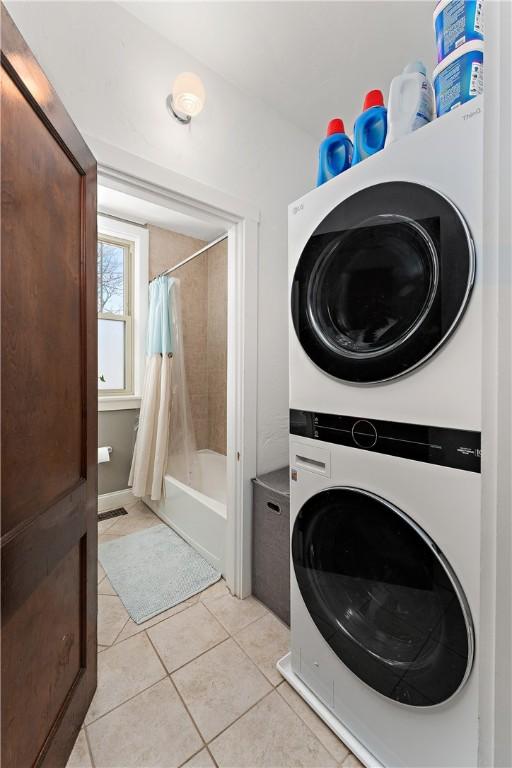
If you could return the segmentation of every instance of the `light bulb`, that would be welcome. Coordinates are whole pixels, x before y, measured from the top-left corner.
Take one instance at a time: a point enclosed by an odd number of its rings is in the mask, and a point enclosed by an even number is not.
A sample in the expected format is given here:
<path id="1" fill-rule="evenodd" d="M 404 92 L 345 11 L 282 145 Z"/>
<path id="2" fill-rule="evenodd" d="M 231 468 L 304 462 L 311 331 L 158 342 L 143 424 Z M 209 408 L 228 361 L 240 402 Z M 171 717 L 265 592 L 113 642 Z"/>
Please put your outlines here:
<path id="1" fill-rule="evenodd" d="M 199 77 L 193 73 L 185 72 L 177 76 L 174 82 L 172 91 L 173 105 L 175 110 L 191 117 L 197 116 L 203 108 L 205 101 L 205 89 Z"/>

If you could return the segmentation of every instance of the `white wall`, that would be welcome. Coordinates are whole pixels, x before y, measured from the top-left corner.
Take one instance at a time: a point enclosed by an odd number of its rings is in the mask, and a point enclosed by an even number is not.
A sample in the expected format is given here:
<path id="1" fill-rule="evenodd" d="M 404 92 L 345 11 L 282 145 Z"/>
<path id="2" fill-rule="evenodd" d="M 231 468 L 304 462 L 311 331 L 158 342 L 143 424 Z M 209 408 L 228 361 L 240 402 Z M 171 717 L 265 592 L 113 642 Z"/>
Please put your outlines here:
<path id="1" fill-rule="evenodd" d="M 288 310 L 287 279 L 287 205 L 314 185 L 317 141 L 277 115 L 265 105 L 249 97 L 113 3 L 83 2 L 6 2 L 9 11 L 81 132 L 258 205 L 261 213 L 259 271 L 258 472 L 265 472 L 287 463 L 288 403 L 287 324 Z M 175 76 L 186 69 L 198 73 L 205 84 L 207 99 L 204 111 L 188 128 L 178 125 L 166 113 L 165 100 Z"/>

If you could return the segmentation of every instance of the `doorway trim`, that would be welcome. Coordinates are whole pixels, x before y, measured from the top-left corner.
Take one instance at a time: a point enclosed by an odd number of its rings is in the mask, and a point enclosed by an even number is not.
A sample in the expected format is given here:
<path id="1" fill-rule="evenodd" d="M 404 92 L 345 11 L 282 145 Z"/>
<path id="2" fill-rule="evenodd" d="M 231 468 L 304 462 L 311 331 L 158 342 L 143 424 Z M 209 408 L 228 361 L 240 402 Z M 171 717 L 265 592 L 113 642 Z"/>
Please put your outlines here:
<path id="1" fill-rule="evenodd" d="M 484 210 L 483 311 L 483 351 L 482 470 L 482 528 L 480 590 L 480 628 L 479 639 L 480 659 L 479 766 L 503 767 L 512 765 L 512 734 L 510 728 L 512 700 L 512 524 L 510 511 L 512 506 L 512 347 L 512 227 L 510 214 L 512 207 L 512 128 L 512 57 L 509 37 L 512 32 L 512 5 L 507 2 L 489 2 L 485 9 L 485 25 L 484 166 L 483 201 Z"/>
<path id="2" fill-rule="evenodd" d="M 98 183 L 102 185 L 223 227 L 228 234 L 228 324 L 227 419 L 227 510 L 225 572 L 227 584 L 236 596 L 243 598 L 251 594 L 252 479 L 256 475 L 257 381 L 258 227 L 260 216 L 257 207 L 184 176 L 87 135 L 86 140 L 98 161 Z"/>

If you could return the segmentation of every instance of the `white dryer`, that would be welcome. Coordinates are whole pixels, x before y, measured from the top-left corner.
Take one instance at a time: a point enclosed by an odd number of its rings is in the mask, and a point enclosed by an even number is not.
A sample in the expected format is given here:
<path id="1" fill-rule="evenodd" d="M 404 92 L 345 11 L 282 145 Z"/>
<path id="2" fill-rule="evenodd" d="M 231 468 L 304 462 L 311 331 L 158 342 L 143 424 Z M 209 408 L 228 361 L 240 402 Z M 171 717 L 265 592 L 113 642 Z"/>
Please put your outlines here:
<path id="1" fill-rule="evenodd" d="M 479 97 L 406 137 L 296 201 L 289 209 L 289 276 L 291 303 L 290 352 L 290 404 L 292 408 L 463 428 L 481 429 L 481 304 L 483 104 Z"/>
<path id="2" fill-rule="evenodd" d="M 409 768 L 445 768 L 477 766 L 478 740 L 478 650 L 480 555 L 480 433 L 372 420 L 358 426 L 354 417 L 295 411 L 291 421 L 291 653 L 277 664 L 283 675 L 365 764 Z"/>
<path id="3" fill-rule="evenodd" d="M 291 654 L 278 664 L 285 676 L 366 765 L 442 768 L 477 766 L 478 732 L 478 645 L 480 558 L 481 323 L 483 100 L 476 99 L 389 147 L 295 202 L 289 212 L 291 504 L 292 591 L 291 612 Z"/>

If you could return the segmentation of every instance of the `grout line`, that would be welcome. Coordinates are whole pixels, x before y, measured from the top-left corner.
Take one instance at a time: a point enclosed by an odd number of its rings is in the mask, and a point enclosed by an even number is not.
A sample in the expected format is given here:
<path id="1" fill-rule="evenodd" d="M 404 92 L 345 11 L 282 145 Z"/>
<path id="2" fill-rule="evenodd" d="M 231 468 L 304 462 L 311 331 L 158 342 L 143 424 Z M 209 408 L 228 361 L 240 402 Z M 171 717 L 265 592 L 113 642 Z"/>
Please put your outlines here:
<path id="1" fill-rule="evenodd" d="M 90 742 L 88 736 L 86 727 L 84 726 L 83 731 L 84 729 L 84 734 L 88 751 L 92 767 L 95 768 L 95 763 Z"/>
<path id="2" fill-rule="evenodd" d="M 161 678 L 101 715 L 84 726 L 88 748 L 92 760 L 92 751 L 87 729 L 101 719 L 159 683 L 168 678 L 171 683 L 193 724 L 202 742 L 201 749 L 189 756 L 183 765 L 205 748 L 216 767 L 217 763 L 211 751 L 209 745 L 249 712 L 268 696 L 275 691 L 282 681 L 275 686 L 240 644 L 235 636 L 208 607 L 208 604 L 200 599 L 169 617 L 165 618 L 148 628 L 136 633 L 126 640 L 138 635 L 144 633 L 150 645 L 154 651 L 166 674 Z M 207 742 L 190 710 L 173 679 L 172 675 L 215 648 L 231 639 L 234 640 L 236 647 L 240 649 L 243 655 L 265 680 L 272 687 L 254 702 L 250 707 L 243 712 L 212 738 Z M 226 637 L 172 672 L 168 672 L 166 667 L 156 647 L 146 631 L 200 603 L 203 605 L 212 617 L 226 633 Z M 268 613 L 267 608 L 264 613 L 236 631 L 241 632 L 252 624 L 261 619 Z M 306 725 L 300 716 L 293 710 L 286 700 L 287 705 L 301 721 Z M 117 636 L 121 634 L 130 617 L 128 618 Z M 208 602 L 212 603 L 224 596 L 223 595 Z M 313 734 L 314 738 L 321 743 L 319 739 Z M 110 648 L 114 647 L 116 640 L 114 642 Z M 329 754 L 331 753 L 324 747 Z"/>
<path id="3" fill-rule="evenodd" d="M 116 705 L 93 720 L 86 724 L 84 723 L 84 730 L 88 728 L 121 707 L 125 704 L 134 699 L 139 695 L 147 691 L 156 685 L 164 680 L 168 675 L 164 674 L 162 677 L 155 681 L 150 684 L 125 700 Z"/>
<path id="4" fill-rule="evenodd" d="M 115 644 L 118 638 L 124 629 L 131 617 L 128 615 L 126 620 L 121 629 L 116 636 L 113 642 L 109 647 L 113 647 Z"/>
<path id="5" fill-rule="evenodd" d="M 124 527 L 120 523 L 133 522 L 140 518 L 138 516 L 136 511 L 133 515 L 129 508 L 125 507 L 128 514 L 125 516 L 121 516 L 117 518 L 114 518 L 112 524 L 107 528 L 99 535 L 116 535 L 108 532 L 113 531 L 118 525 L 121 530 Z M 151 520 L 146 526 L 134 531 L 128 531 L 128 533 L 117 534 L 117 538 L 152 527 L 155 521 L 159 521 L 161 520 L 158 517 L 149 507 L 145 506 L 145 509 L 142 511 L 144 515 L 148 510 L 156 520 Z"/>
<path id="6" fill-rule="evenodd" d="M 232 634 L 224 627 L 228 633 L 230 639 L 234 641 L 237 646 L 256 669 L 272 687 L 274 689 L 282 682 L 283 678 L 279 683 L 275 684 L 270 680 L 266 674 L 249 654 L 246 650 L 240 643 L 234 634 Z M 266 616 L 265 614 L 253 620 L 248 624 L 241 629 L 237 630 L 238 634 L 239 633 L 245 630 L 245 629 Z M 214 614 L 210 611 L 211 614 L 216 618 Z"/>
<path id="7" fill-rule="evenodd" d="M 231 637 L 237 645 L 242 651 L 251 661 L 255 665 L 258 670 L 265 678 L 269 683 L 275 689 L 283 682 L 284 678 L 281 677 L 280 681 L 278 683 L 274 683 L 268 676 L 266 673 L 249 654 L 247 650 L 243 647 L 236 637 L 236 636 L 232 635 Z"/>
<path id="8" fill-rule="evenodd" d="M 224 626 L 224 628 L 228 633 L 228 637 L 222 641 L 218 643 L 210 649 L 200 654 L 186 664 L 178 669 L 181 669 L 189 664 L 192 664 L 195 660 L 201 656 L 205 655 L 209 650 L 213 650 L 213 647 L 217 647 L 222 644 L 230 640 L 235 641 L 235 645 L 239 648 L 250 663 L 269 685 L 271 685 L 271 690 L 262 695 L 257 701 L 246 710 L 242 713 L 223 729 L 217 734 L 208 742 L 205 742 L 207 745 L 223 733 L 230 727 L 240 719 L 255 706 L 267 696 L 275 690 L 275 688 L 272 684 L 259 668 L 257 664 L 250 657 L 247 653 L 236 641 L 233 635 Z M 172 675 L 179 670 L 175 670 L 174 672 L 170 674 L 171 679 L 176 688 L 177 688 L 175 681 L 172 679 Z M 249 623 L 252 624 L 259 619 L 256 619 Z M 211 612 L 210 612 L 213 617 L 218 618 Z M 180 693 L 178 689 L 177 689 L 181 699 L 182 698 Z M 258 618 L 264 618 L 262 616 Z M 213 755 L 211 755 L 213 760 Z M 216 761 L 214 760 L 214 761 L 216 765 Z M 184 701 L 185 707 L 186 705 Z"/>
<path id="9" fill-rule="evenodd" d="M 264 617 L 269 611 L 265 607 L 265 613 L 248 622 L 247 624 L 242 627 L 237 629 L 236 632 L 240 632 L 244 630 L 248 627 Z M 230 637 L 234 637 L 234 636 L 230 629 L 224 624 L 220 618 L 215 615 L 215 613 L 208 608 L 208 604 L 203 603 L 208 609 L 211 614 L 223 627 L 228 633 Z M 214 599 L 209 602 L 213 603 L 225 597 L 225 595 Z M 240 599 L 231 595 L 236 600 Z M 244 602 L 241 599 L 240 602 Z"/>
<path id="10" fill-rule="evenodd" d="M 178 694 L 178 695 L 199 733 L 206 747 L 214 740 L 240 719 L 255 706 L 267 696 L 275 690 L 273 687 L 263 695 L 252 705 L 231 722 L 208 742 L 206 740 L 193 716 L 172 676 L 176 670 L 172 673 L 169 673 L 169 677 Z M 193 659 L 186 664 L 179 668 L 180 669 L 192 663 L 199 657 L 204 655 L 214 648 L 210 648 Z M 241 649 L 244 655 L 261 675 L 262 674 L 253 660 L 249 658 L 243 649 Z M 216 647 L 233 639 L 233 636 L 228 634 L 227 638 L 217 644 Z M 153 643 L 151 643 L 160 660 L 162 660 Z M 216 766 L 217 764 L 209 749 L 208 750 Z M 265 682 L 268 682 L 264 675 Z"/>
<path id="11" fill-rule="evenodd" d="M 259 698 L 246 710 L 238 716 L 224 728 L 218 733 L 209 740 L 208 745 L 210 745 L 218 738 L 222 735 L 247 714 L 259 704 L 267 697 L 274 693 L 275 689 L 273 688 L 269 691 L 268 691 Z"/>
<path id="12" fill-rule="evenodd" d="M 118 642 L 118 638 L 119 638 L 131 617 L 129 615 L 127 621 L 119 633 L 111 646 L 105 646 L 108 648 L 113 647 L 114 644 L 120 645 L 120 644 L 142 632 L 146 631 L 169 619 L 198 604 L 199 602 L 206 607 L 206 603 L 201 600 L 200 595 L 202 594 L 201 592 L 194 595 L 182 602 L 162 612 L 163 613 L 174 608 L 178 608 L 178 606 L 184 606 L 179 610 L 178 610 L 170 616 L 163 617 L 150 626 L 144 627 L 141 625 L 136 625 L 137 627 L 141 626 L 139 630 L 128 637 Z M 216 620 L 228 634 L 230 634 L 228 629 L 224 627 L 224 626 L 214 614 L 212 614 Z M 216 598 L 212 598 L 209 602 L 213 602 L 226 595 L 222 595 Z M 194 600 L 194 602 L 187 604 L 189 600 Z M 149 622 L 152 619 L 148 619 Z"/>
<path id="13" fill-rule="evenodd" d="M 199 735 L 202 742 L 202 748 L 188 757 L 185 763 L 205 748 L 216 766 L 218 765 L 209 747 L 211 743 L 236 723 L 268 696 L 275 691 L 282 682 L 274 684 L 250 656 L 239 642 L 235 635 L 208 606 L 226 595 L 222 595 L 207 602 L 202 601 L 199 592 L 199 598 L 191 604 L 182 606 L 184 607 L 171 616 L 163 618 L 146 629 L 142 629 L 119 643 L 137 636 L 143 632 L 165 671 L 165 675 L 161 678 L 101 715 L 84 726 L 88 748 L 92 760 L 92 752 L 88 736 L 88 727 L 159 683 L 164 679 L 168 678 L 172 685 Z M 173 679 L 172 675 L 230 639 L 234 641 L 237 648 L 271 688 L 211 739 L 207 742 L 190 710 Z M 227 636 L 189 661 L 177 668 L 171 674 L 168 670 L 156 647 L 149 636 L 148 631 L 159 624 L 170 619 L 199 604 L 200 603 L 205 607 L 210 615 L 225 632 Z M 270 612 L 258 601 L 265 611 L 235 632 L 240 633 L 253 624 L 266 616 Z M 110 648 L 114 647 L 118 638 L 130 619 L 129 615 L 124 624 Z M 285 700 L 287 705 L 301 721 L 306 724 Z M 306 725 L 316 740 L 321 742 Z"/>
<path id="14" fill-rule="evenodd" d="M 124 704 L 133 699 L 141 693 L 149 689 L 167 677 L 168 675 L 165 665 L 163 665 L 159 655 L 157 654 L 158 659 L 163 667 L 164 674 L 158 680 L 154 681 L 150 684 L 125 700 L 121 702 L 104 713 L 98 717 L 86 724 L 84 723 L 84 727 L 86 728 L 104 717 L 111 712 L 117 709 Z M 150 644 L 154 651 L 154 647 L 146 634 L 146 638 Z"/>
<path id="15" fill-rule="evenodd" d="M 207 752 L 210 756 L 213 763 L 216 768 L 218 768 L 218 763 L 213 755 L 213 754 L 210 749 L 209 745 L 207 745 L 206 748 Z"/>
<path id="16" fill-rule="evenodd" d="M 185 667 L 192 663 L 206 654 L 210 651 L 226 642 L 227 640 L 231 639 L 229 635 L 221 640 L 220 640 L 210 647 L 205 650 L 201 652 L 196 656 L 173 670 L 168 672 L 170 676 L 180 671 Z"/>
<path id="17" fill-rule="evenodd" d="M 169 678 L 170 682 L 179 698 L 184 708 L 191 720 L 198 733 L 200 738 L 202 742 L 202 747 L 198 752 L 205 747 L 206 747 L 207 743 L 198 725 L 179 690 L 172 677 L 170 673 L 166 676 Z M 155 646 L 149 637 L 148 638 L 150 643 L 155 653 L 165 668 L 163 661 Z M 192 754 L 187 760 L 191 759 Z"/>
<path id="18" fill-rule="evenodd" d="M 110 522 L 110 525 L 102 527 L 101 534 L 99 530 L 98 531 L 98 535 L 101 535 L 105 533 L 117 522 L 117 518 L 112 518 L 109 520 L 98 521 L 98 528 L 101 523 L 105 523 Z"/>
<path id="19" fill-rule="evenodd" d="M 170 619 L 196 605 L 200 601 L 196 601 L 188 605 L 184 604 L 188 601 L 184 601 L 184 602 L 176 605 L 183 605 L 183 608 L 170 616 L 165 617 L 156 622 L 150 626 L 144 628 L 141 623 L 141 625 L 135 625 L 141 628 L 128 637 L 118 642 L 117 643 L 117 639 L 125 628 L 126 623 L 123 628 L 119 634 L 116 639 L 115 644 L 120 645 L 133 637 L 134 637 L 142 632 L 145 632 L 155 627 L 159 624 Z M 166 611 L 176 607 L 178 606 L 173 606 Z M 127 622 L 131 619 L 129 615 Z M 146 620 L 150 621 L 151 619 Z"/>
<path id="20" fill-rule="evenodd" d="M 177 768 L 181 768 L 186 765 L 188 761 L 193 759 L 195 757 L 200 754 L 200 752 L 207 748 L 205 744 L 204 745 L 204 741 L 200 748 L 193 753 L 193 754 L 188 757 L 181 763 L 177 766 Z"/>
<path id="21" fill-rule="evenodd" d="M 218 768 L 218 764 L 211 751 L 209 745 L 206 745 L 206 749 L 208 754 L 209 754 L 212 761 L 215 767 Z"/>
<path id="22" fill-rule="evenodd" d="M 301 720 L 301 721 L 323 748 L 338 765 L 336 758 L 328 747 L 326 747 L 307 722 L 303 718 L 291 705 L 277 689 L 275 690 L 293 714 Z M 311 712 L 317 717 L 321 724 L 325 726 L 329 733 L 331 733 L 348 752 L 348 754 L 342 759 L 341 764 L 347 759 L 347 757 L 352 753 L 345 743 L 332 731 L 328 727 L 311 708 Z M 301 696 L 301 701 L 305 701 L 302 698 Z M 283 682 L 286 682 L 283 678 Z"/>

